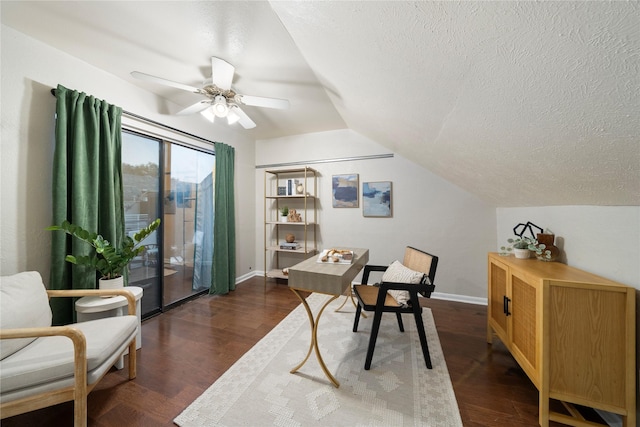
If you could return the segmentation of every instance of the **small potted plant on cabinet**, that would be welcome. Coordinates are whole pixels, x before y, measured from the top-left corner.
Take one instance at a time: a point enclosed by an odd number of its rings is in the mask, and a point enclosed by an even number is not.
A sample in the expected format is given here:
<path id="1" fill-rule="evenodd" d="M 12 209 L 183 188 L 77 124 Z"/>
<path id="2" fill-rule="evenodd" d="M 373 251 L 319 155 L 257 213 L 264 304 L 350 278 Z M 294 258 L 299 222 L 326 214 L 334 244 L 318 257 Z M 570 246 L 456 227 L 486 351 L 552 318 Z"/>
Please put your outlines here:
<path id="1" fill-rule="evenodd" d="M 47 230 L 60 230 L 91 245 L 95 250 L 95 254 L 88 256 L 80 256 L 66 255 L 65 260 L 73 264 L 90 266 L 96 269 L 101 275 L 99 289 L 111 289 L 123 287 L 124 283 L 122 275 L 128 264 L 136 257 L 142 254 L 146 247 L 139 244 L 159 227 L 161 220 L 158 218 L 132 236 L 124 236 L 122 244 L 118 247 L 114 246 L 100 235 L 86 230 L 65 220 L 61 225 L 49 226 Z"/>
<path id="2" fill-rule="evenodd" d="M 519 237 L 515 239 L 511 238 L 507 240 L 510 246 L 504 247 L 506 246 L 501 247 L 502 253 L 507 253 L 512 250 L 517 258 L 525 259 L 530 257 L 531 250 L 536 252 L 538 243 L 537 240 L 527 237 Z"/>

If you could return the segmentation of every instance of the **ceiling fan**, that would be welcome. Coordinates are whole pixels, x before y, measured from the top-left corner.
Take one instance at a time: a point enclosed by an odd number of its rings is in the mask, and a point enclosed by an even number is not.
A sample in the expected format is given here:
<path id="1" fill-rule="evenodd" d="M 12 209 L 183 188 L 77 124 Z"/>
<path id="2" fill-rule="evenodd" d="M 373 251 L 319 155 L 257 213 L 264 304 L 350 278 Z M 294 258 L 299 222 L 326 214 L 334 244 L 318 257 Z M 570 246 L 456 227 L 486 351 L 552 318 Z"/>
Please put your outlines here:
<path id="1" fill-rule="evenodd" d="M 200 113 L 213 122 L 216 117 L 226 117 L 230 125 L 237 122 L 246 129 L 254 128 L 257 124 L 239 107 L 242 105 L 264 107 L 278 109 L 289 109 L 289 101 L 284 99 L 270 98 L 238 94 L 231 88 L 235 67 L 224 60 L 216 57 L 211 58 L 212 77 L 204 81 L 201 88 L 195 87 L 136 71 L 131 72 L 132 77 L 195 93 L 205 96 L 206 98 L 178 112 L 177 115 Z"/>

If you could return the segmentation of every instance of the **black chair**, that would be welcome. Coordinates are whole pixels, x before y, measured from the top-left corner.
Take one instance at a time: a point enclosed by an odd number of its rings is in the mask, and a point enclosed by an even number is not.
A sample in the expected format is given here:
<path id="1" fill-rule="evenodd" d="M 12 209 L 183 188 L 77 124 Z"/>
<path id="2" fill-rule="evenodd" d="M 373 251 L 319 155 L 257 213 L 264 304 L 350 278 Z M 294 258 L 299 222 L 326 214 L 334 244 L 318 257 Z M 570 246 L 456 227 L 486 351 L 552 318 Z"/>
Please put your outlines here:
<path id="1" fill-rule="evenodd" d="M 368 285 L 369 276 L 371 271 L 385 272 L 389 266 L 383 266 L 365 265 L 363 274 L 362 285 L 353 285 L 353 291 L 358 301 L 353 328 L 353 332 L 357 332 L 358 324 L 362 310 L 375 312 L 365 363 L 365 371 L 370 369 L 373 354 L 381 319 L 384 312 L 392 312 L 396 314 L 400 331 L 404 332 L 401 314 L 406 313 L 413 313 L 416 323 L 427 368 L 432 368 L 422 316 L 422 310 L 418 298 L 418 293 L 428 298 L 435 288 L 434 281 L 438 261 L 438 257 L 411 247 L 406 247 L 402 265 L 413 271 L 423 273 L 422 277 L 418 275 L 420 283 L 414 284 L 381 281 L 379 285 Z M 399 304 L 397 300 L 387 292 L 389 290 L 408 291 L 408 304 Z"/>

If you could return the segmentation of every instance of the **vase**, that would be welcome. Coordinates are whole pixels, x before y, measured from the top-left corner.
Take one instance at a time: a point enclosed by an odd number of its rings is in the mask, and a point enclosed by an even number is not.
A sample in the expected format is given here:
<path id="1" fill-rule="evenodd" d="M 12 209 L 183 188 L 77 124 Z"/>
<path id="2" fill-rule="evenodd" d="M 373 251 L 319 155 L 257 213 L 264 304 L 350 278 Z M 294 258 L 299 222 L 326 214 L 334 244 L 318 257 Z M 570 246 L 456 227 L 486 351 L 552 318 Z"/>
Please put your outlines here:
<path id="1" fill-rule="evenodd" d="M 290 233 L 287 233 L 285 237 L 285 241 L 288 243 L 293 243 L 295 240 L 295 235 Z"/>
<path id="2" fill-rule="evenodd" d="M 123 289 L 124 285 L 123 275 L 112 279 L 99 278 L 99 289 L 102 290 Z M 109 298 L 112 296 L 103 296 L 103 298 Z"/>
<path id="3" fill-rule="evenodd" d="M 538 233 L 537 238 L 538 244 L 544 244 L 545 248 L 542 254 L 536 254 L 536 258 L 541 261 L 551 262 L 556 260 L 559 256 L 560 250 L 554 245 L 555 235 L 553 234 Z M 545 252 L 550 251 L 550 258 L 545 257 Z"/>

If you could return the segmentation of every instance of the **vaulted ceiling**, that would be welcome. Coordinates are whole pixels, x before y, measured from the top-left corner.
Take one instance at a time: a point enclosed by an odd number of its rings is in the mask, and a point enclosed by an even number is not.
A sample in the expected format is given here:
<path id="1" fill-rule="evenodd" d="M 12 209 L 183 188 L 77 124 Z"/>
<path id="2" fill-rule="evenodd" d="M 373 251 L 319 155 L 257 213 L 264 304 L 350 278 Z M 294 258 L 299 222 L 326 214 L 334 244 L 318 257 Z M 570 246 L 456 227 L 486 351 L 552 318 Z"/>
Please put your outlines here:
<path id="1" fill-rule="evenodd" d="M 194 86 L 210 76 L 210 56 L 221 57 L 237 67 L 234 88 L 243 94 L 290 99 L 291 108 L 285 111 L 251 107 L 244 108 L 258 126 L 249 131 L 257 140 L 275 137 L 348 128 L 371 139 L 496 206 L 600 205 L 640 205 L 640 5 L 636 2 L 454 2 L 241 1 L 137 2 L 1 2 L 2 23 L 184 107 L 198 101 L 197 95 L 131 78 L 130 72 L 135 70 Z"/>

